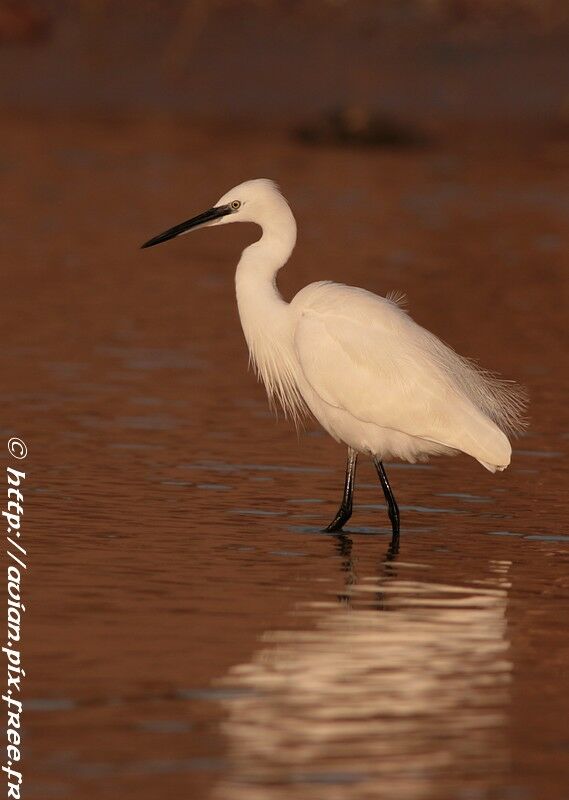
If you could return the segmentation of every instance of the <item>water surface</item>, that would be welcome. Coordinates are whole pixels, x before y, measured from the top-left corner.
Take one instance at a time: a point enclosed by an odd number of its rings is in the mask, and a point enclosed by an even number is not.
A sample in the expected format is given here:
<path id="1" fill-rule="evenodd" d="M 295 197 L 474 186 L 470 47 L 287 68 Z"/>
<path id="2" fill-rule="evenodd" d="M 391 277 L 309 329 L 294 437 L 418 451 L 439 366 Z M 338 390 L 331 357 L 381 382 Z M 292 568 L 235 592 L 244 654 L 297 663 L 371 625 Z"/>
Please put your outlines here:
<path id="1" fill-rule="evenodd" d="M 171 797 L 435 800 L 561 800 L 567 796 L 569 752 L 567 464 L 567 375 L 560 373 L 559 354 L 566 337 L 565 188 L 559 168 L 567 153 L 557 142 L 453 141 L 437 149 L 403 154 L 307 149 L 285 138 L 164 122 L 129 124 L 53 121 L 40 126 L 19 120 L 7 125 L 4 151 L 7 212 L 2 225 L 3 261 L 12 278 L 2 317 L 5 433 L 28 441 L 25 534 L 31 558 L 25 586 L 26 733 L 25 766 L 27 796 L 41 798 Z M 354 515 L 343 538 L 320 533 L 335 512 L 343 477 L 344 452 L 312 427 L 300 438 L 268 413 L 262 390 L 250 375 L 234 303 L 232 266 L 255 232 L 245 226 L 198 233 L 152 251 L 138 251 L 140 241 L 204 208 L 242 178 L 261 174 L 279 178 L 299 217 L 298 251 L 280 283 L 286 296 L 313 279 L 340 279 L 381 292 L 406 290 L 414 316 L 466 355 L 529 385 L 533 426 L 517 446 L 511 470 L 494 477 L 466 457 L 387 467 L 403 513 L 402 548 L 397 558 L 388 558 L 389 527 L 371 466 L 362 465 Z"/>

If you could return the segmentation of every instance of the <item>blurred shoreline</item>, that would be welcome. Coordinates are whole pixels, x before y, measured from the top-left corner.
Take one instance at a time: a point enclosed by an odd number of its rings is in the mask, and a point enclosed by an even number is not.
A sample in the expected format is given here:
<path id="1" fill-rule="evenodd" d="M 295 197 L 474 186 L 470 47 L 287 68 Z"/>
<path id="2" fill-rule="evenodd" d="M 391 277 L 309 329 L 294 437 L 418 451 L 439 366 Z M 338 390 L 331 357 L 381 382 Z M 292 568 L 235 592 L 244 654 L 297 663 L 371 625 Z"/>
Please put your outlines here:
<path id="1" fill-rule="evenodd" d="M 434 124 L 455 120 L 537 124 L 569 116 L 569 94 L 565 80 L 569 59 L 569 12 L 563 16 L 560 3 L 431 2 L 319 2 L 273 3 L 228 2 L 117 3 L 101 1 L 67 5 L 44 1 L 17 5 L 36 10 L 30 41 L 0 39 L 0 96 L 3 108 L 18 111 L 130 114 L 171 114 L 218 118 L 222 122 L 271 120 L 280 123 L 328 113 L 331 109 L 355 106 L 399 118 Z"/>

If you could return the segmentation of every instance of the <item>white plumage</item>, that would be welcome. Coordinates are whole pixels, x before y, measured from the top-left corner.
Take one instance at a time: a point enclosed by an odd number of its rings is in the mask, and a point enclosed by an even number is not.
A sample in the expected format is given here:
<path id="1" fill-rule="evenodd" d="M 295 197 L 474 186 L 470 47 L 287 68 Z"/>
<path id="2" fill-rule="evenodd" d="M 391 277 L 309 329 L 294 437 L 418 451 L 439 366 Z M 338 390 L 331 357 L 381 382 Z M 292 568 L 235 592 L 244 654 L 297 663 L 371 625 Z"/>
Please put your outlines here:
<path id="1" fill-rule="evenodd" d="M 416 323 L 392 300 L 379 297 L 361 289 L 330 283 L 312 284 L 300 292 L 291 304 L 301 312 L 295 328 L 294 340 L 302 371 L 316 397 L 334 412 L 324 411 L 330 423 L 324 426 L 336 437 L 358 450 L 375 454 L 384 460 L 395 456 L 411 462 L 432 454 L 460 450 L 472 456 L 492 471 L 505 468 L 510 462 L 511 448 L 504 431 L 510 430 L 520 408 L 520 402 L 515 390 L 481 372 Z M 354 428 L 353 420 L 365 423 L 365 427 Z"/>
<path id="2" fill-rule="evenodd" d="M 240 318 L 252 361 L 269 394 L 297 423 L 308 410 L 333 437 L 348 446 L 350 452 L 371 454 L 377 464 L 384 459 L 425 460 L 430 454 L 465 452 L 491 471 L 502 470 L 510 464 L 511 448 L 507 435 L 523 428 L 524 394 L 519 388 L 477 368 L 411 319 L 397 296 L 383 298 L 362 289 L 325 281 L 307 285 L 287 304 L 276 287 L 276 273 L 287 262 L 296 242 L 296 223 L 287 203 L 272 180 L 258 179 L 240 184 L 223 196 L 211 210 L 151 240 L 151 245 L 199 226 L 241 221 L 255 222 L 262 227 L 262 237 L 243 251 L 236 273 L 236 291 Z"/>

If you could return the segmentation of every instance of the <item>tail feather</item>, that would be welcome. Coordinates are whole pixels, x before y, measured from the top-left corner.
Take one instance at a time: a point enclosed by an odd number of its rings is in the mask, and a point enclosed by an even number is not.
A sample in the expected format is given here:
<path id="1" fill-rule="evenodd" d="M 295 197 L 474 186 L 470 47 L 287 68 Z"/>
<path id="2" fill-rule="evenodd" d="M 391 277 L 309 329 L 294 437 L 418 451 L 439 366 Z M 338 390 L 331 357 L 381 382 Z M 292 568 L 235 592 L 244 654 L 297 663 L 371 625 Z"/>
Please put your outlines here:
<path id="1" fill-rule="evenodd" d="M 464 396 L 505 434 L 518 435 L 528 426 L 525 416 L 528 400 L 526 390 L 512 381 L 502 380 L 494 374 L 480 368 L 472 361 L 459 355 L 453 350 L 435 337 L 436 343 L 432 350 L 439 365 L 460 394 Z"/>

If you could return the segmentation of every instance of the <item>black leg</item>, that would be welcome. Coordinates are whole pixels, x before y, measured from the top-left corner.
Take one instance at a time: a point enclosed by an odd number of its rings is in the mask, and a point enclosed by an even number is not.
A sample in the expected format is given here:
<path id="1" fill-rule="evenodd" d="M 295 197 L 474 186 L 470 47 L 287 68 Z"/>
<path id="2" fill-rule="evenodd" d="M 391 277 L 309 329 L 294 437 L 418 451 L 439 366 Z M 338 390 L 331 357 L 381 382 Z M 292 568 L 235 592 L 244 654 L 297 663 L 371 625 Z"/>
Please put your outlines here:
<path id="1" fill-rule="evenodd" d="M 340 507 L 334 519 L 324 530 L 326 532 L 336 532 L 342 530 L 344 524 L 348 521 L 352 514 L 353 493 L 358 453 L 348 447 L 348 452 L 344 492 Z"/>
<path id="2" fill-rule="evenodd" d="M 388 514 L 392 525 L 393 537 L 393 541 L 398 547 L 398 541 L 400 529 L 400 523 L 399 510 L 390 486 L 383 464 L 378 458 L 374 457 L 373 459 L 381 484 L 382 488 L 388 508 Z"/>

